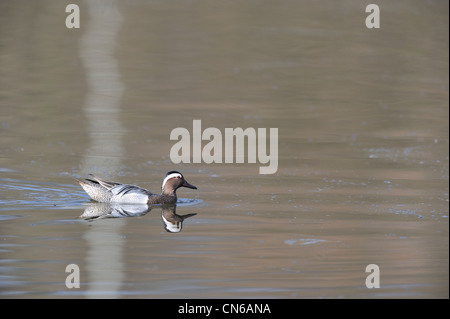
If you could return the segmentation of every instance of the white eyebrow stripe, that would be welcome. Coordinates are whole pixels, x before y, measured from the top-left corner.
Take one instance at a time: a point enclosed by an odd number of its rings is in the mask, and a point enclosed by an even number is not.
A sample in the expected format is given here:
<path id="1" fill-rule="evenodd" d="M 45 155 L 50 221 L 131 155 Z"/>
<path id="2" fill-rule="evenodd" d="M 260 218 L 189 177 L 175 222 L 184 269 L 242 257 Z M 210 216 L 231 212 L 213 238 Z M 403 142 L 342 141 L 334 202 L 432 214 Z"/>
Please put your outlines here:
<path id="1" fill-rule="evenodd" d="M 161 186 L 162 190 L 163 190 L 166 183 L 169 179 L 178 177 L 181 178 L 182 178 L 182 175 L 178 173 L 173 173 L 169 175 L 163 180 L 162 187 Z"/>

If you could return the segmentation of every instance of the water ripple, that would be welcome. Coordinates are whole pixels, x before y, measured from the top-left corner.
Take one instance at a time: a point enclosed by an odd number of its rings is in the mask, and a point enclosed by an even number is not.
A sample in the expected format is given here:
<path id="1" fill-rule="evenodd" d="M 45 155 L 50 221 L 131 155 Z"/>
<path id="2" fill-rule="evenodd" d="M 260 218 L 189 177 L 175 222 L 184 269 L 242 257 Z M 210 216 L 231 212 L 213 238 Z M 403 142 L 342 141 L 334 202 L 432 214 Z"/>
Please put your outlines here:
<path id="1" fill-rule="evenodd" d="M 7 178 L 0 179 L 0 190 L 1 198 L 0 202 L 1 206 L 0 211 L 23 209 L 30 209 L 36 207 L 54 207 L 59 209 L 63 206 L 78 205 L 85 201 L 87 197 L 73 185 L 19 180 Z M 1 218 L 8 218 L 4 216 Z"/>

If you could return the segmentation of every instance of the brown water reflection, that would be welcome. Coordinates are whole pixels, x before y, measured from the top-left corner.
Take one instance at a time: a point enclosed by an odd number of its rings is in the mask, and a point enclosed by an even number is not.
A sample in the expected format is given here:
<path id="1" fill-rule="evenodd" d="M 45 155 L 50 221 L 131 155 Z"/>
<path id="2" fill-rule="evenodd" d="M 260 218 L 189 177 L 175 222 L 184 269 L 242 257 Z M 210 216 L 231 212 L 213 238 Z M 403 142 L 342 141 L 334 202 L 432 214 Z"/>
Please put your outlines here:
<path id="1" fill-rule="evenodd" d="M 66 2 L 6 0 L 0 6 L 0 297 L 212 298 L 251 297 L 290 298 L 411 298 L 448 298 L 448 1 L 377 1 L 381 9 L 381 29 L 365 29 L 365 4 L 348 1 L 324 4 L 313 1 L 226 2 L 212 1 L 177 2 L 92 0 L 79 3 L 82 16 L 80 30 L 64 27 Z M 259 164 L 172 164 L 169 153 L 174 141 L 168 139 L 173 128 L 184 127 L 191 131 L 194 119 L 201 119 L 203 128 L 279 128 L 279 167 L 275 175 L 258 175 Z M 164 174 L 173 169 L 181 170 L 199 189 L 195 192 L 183 188 L 175 214 L 159 207 L 130 218 L 101 218 L 90 222 L 77 217 L 94 207 L 73 178 L 91 173 L 158 191 Z M 81 268 L 81 289 L 67 289 L 65 267 L 73 262 Z M 381 268 L 381 289 L 367 289 L 365 267 L 374 263 Z M 182 232 L 166 232 L 168 216 L 178 220 L 184 215 Z"/>

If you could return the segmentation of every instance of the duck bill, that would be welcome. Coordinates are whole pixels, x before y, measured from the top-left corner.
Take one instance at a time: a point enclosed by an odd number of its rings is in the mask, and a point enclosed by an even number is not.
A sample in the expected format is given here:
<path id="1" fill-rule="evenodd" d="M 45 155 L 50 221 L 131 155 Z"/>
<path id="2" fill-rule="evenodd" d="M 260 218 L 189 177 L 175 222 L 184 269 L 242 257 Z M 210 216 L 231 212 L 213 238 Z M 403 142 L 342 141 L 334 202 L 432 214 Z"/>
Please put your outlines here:
<path id="1" fill-rule="evenodd" d="M 182 185 L 184 187 L 192 189 L 197 189 L 197 187 L 189 183 L 185 180 L 184 181 Z"/>

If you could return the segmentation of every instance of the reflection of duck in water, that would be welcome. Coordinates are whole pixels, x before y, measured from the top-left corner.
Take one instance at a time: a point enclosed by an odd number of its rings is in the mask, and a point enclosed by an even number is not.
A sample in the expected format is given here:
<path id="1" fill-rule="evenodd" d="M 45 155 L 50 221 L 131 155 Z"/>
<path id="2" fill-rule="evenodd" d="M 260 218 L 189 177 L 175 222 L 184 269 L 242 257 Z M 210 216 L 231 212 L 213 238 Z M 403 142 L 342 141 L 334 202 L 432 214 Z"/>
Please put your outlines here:
<path id="1" fill-rule="evenodd" d="M 115 218 L 130 217 L 143 216 L 150 212 L 153 207 L 148 205 L 142 204 L 125 204 L 123 205 L 115 203 L 93 203 L 85 208 L 84 213 L 79 217 L 89 221 L 106 218 Z"/>
<path id="2" fill-rule="evenodd" d="M 89 196 L 94 200 L 100 202 L 128 203 L 139 204 L 171 204 L 176 203 L 177 199 L 176 190 L 181 187 L 185 187 L 193 189 L 197 189 L 198 188 L 188 183 L 180 172 L 176 171 L 169 171 L 166 175 L 162 183 L 161 194 L 155 194 L 143 188 L 137 186 L 105 181 L 91 174 L 89 179 L 86 179 L 82 181 L 77 180 Z"/>
<path id="3" fill-rule="evenodd" d="M 177 215 L 176 212 L 176 205 L 163 205 L 162 207 L 162 211 L 161 215 L 163 222 L 164 222 L 166 231 L 174 233 L 175 232 L 180 232 L 182 228 L 182 226 L 184 219 L 188 218 L 197 214 L 195 213 L 183 215 Z"/>
<path id="4" fill-rule="evenodd" d="M 130 217 L 143 216 L 150 212 L 155 206 L 151 206 L 144 204 L 130 204 L 108 203 L 92 203 L 86 207 L 84 213 L 78 218 L 82 218 L 88 221 L 91 221 L 108 218 L 117 218 Z M 182 224 L 185 219 L 195 215 L 197 213 L 188 214 L 180 216 L 176 214 L 176 204 L 161 205 L 162 210 L 161 215 L 164 225 L 164 229 L 168 232 L 180 232 L 182 228 Z"/>

